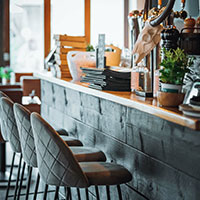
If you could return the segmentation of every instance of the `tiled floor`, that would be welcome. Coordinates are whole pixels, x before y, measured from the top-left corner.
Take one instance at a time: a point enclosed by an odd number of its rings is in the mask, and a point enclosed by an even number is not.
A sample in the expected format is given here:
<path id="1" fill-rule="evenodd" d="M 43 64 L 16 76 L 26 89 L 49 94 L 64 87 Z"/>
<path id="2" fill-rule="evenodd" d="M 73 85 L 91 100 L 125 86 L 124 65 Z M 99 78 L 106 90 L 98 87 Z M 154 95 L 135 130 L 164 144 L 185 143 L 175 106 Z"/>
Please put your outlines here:
<path id="1" fill-rule="evenodd" d="M 0 181 L 0 200 L 4 200 L 5 199 L 6 191 L 6 185 L 8 184 Z M 12 157 L 12 152 L 9 146 L 10 145 L 7 145 L 6 150 L 7 154 L 6 155 L 6 162 L 8 166 L 10 165 Z M 35 168 L 33 171 L 33 176 L 31 183 L 31 187 L 30 192 L 33 192 L 35 187 L 35 183 L 37 175 L 37 171 Z M 55 187 L 49 187 L 49 191 L 48 194 L 47 199 L 50 200 L 54 199 L 55 189 Z M 41 200 L 43 199 L 43 195 L 42 192 L 44 191 L 44 182 L 43 184 L 41 180 L 39 190 L 41 193 L 42 194 L 38 194 L 37 199 L 37 200 Z M 23 185 L 24 186 L 21 193 L 24 194 L 25 194 L 26 190 L 25 186 L 27 185 L 26 180 L 24 180 Z M 61 188 L 61 193 L 59 197 L 59 200 L 63 199 L 64 190 L 65 189 Z M 11 196 L 14 192 L 14 184 L 12 184 L 13 186 L 10 191 L 9 193 Z M 12 178 L 16 178 L 17 171 L 17 167 L 15 167 L 14 170 L 14 177 Z M 17 164 L 19 161 L 19 156 L 16 156 L 16 160 L 15 164 Z M 20 197 L 20 200 L 24 200 L 25 199 L 25 195 Z M 31 200 L 33 199 L 33 195 L 30 195 L 29 198 Z M 12 197 L 8 199 L 12 200 L 14 198 Z M 9 175 L 9 167 L 7 169 Z M 26 176 L 27 174 L 27 168 L 26 170 Z"/>
<path id="2" fill-rule="evenodd" d="M 55 187 L 49 187 L 48 192 L 49 190 L 48 194 L 47 199 L 50 200 L 54 199 L 55 189 Z M 38 193 L 37 200 L 41 200 L 43 199 L 43 195 L 42 193 L 44 190 L 44 182 L 43 184 L 40 180 L 40 185 L 39 190 L 40 194 L 39 195 Z M 4 200 L 5 199 L 6 191 L 6 187 L 2 187 L 1 185 L 0 190 L 0 200 Z M 34 191 L 35 185 L 36 175 L 34 175 L 38 172 L 34 171 L 33 178 L 33 180 L 31 182 L 31 187 L 30 192 L 33 192 Z M 26 192 L 26 184 L 27 186 L 26 180 L 24 180 L 23 187 L 21 194 L 25 194 Z M 11 191 L 10 189 L 9 195 L 15 194 L 14 193 L 14 183 L 12 188 L 11 186 Z M 25 199 L 25 195 L 22 195 L 20 198 L 20 200 L 24 200 Z M 30 200 L 33 199 L 33 195 L 32 193 L 29 197 Z M 60 198 L 58 199 L 64 199 L 62 195 L 63 194 L 60 194 Z M 11 197 L 8 199 L 13 199 L 13 197 Z M 16 169 L 15 170 L 16 172 Z"/>

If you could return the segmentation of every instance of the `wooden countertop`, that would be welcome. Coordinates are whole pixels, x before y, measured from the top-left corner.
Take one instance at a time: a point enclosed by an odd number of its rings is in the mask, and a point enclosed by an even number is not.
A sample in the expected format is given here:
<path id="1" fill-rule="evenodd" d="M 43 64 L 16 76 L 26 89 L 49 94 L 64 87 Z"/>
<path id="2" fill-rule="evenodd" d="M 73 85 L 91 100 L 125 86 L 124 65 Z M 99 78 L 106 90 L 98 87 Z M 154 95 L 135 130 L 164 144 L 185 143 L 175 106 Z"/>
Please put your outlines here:
<path id="1" fill-rule="evenodd" d="M 139 110 L 153 115 L 169 121 L 195 130 L 200 130 L 200 119 L 186 116 L 182 114 L 183 113 L 178 110 L 178 108 L 166 107 L 160 107 L 158 102 L 157 102 L 156 98 L 146 98 L 137 96 L 134 94 L 130 92 L 123 92 L 105 91 L 101 91 L 89 88 L 87 83 L 73 82 L 69 79 L 61 79 L 53 77 L 48 73 L 34 73 L 34 76 L 47 81 L 72 89 L 86 93 L 95 96 L 109 100 L 123 105 L 129 107 L 134 108 Z"/>

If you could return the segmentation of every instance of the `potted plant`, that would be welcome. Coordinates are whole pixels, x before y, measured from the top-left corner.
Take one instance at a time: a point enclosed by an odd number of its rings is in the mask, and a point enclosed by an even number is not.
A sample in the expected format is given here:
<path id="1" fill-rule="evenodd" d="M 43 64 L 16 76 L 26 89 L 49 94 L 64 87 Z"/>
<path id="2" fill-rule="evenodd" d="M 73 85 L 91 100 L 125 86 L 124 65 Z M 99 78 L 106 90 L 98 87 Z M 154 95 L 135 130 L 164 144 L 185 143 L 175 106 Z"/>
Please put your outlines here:
<path id="1" fill-rule="evenodd" d="M 159 91 L 158 96 L 159 103 L 164 106 L 176 106 L 180 104 L 184 97 L 184 93 L 181 93 L 182 89 L 183 82 L 185 74 L 189 72 L 189 68 L 193 63 L 193 58 L 190 58 L 186 53 L 185 54 L 183 49 L 178 48 L 174 50 L 172 49 L 169 50 L 163 49 L 163 52 L 164 58 L 160 64 L 161 68 L 160 71 L 160 76 L 159 76 L 161 87 L 161 91 Z"/>
<path id="2" fill-rule="evenodd" d="M 2 84 L 6 84 L 10 79 L 11 75 L 11 71 L 12 72 L 14 71 L 9 67 L 0 67 L 0 75 L 2 82 Z"/>

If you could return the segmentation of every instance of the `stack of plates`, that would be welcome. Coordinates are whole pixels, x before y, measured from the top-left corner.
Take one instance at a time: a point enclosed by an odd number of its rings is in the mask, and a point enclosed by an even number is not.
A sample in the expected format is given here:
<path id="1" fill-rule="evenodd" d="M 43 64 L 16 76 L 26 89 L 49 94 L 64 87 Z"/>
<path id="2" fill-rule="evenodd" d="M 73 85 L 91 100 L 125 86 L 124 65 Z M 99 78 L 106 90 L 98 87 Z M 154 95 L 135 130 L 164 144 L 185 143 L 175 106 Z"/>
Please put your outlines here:
<path id="1" fill-rule="evenodd" d="M 183 112 L 183 114 L 188 116 L 200 118 L 200 106 L 198 106 L 190 104 L 183 104 L 179 105 L 179 110 Z"/>
<path id="2" fill-rule="evenodd" d="M 199 96 L 194 96 L 190 99 L 189 104 L 183 104 L 179 106 L 179 110 L 183 112 L 183 114 L 194 117 L 196 117 L 200 118 L 200 96 L 198 95 Z"/>
<path id="3" fill-rule="evenodd" d="M 112 67 L 101 69 L 95 68 L 81 67 L 82 73 L 83 71 L 81 78 L 81 82 L 85 82 L 90 83 L 89 86 L 90 88 L 102 90 L 121 91 L 131 91 L 130 83 L 131 79 L 131 69 L 122 68 L 118 67 Z"/>

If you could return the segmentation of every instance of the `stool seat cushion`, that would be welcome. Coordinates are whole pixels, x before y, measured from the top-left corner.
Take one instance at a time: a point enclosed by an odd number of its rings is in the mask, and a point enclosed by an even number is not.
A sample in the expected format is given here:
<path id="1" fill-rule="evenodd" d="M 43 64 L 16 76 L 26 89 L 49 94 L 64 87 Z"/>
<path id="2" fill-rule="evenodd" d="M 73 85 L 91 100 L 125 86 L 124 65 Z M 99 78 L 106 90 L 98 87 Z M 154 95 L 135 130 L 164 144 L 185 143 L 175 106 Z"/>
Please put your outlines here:
<path id="1" fill-rule="evenodd" d="M 60 137 L 63 139 L 68 146 L 83 146 L 82 142 L 76 138 L 68 136 L 61 135 Z"/>
<path id="2" fill-rule="evenodd" d="M 132 176 L 130 172 L 125 168 L 123 166 L 112 163 L 100 162 L 81 162 L 83 163 L 79 163 L 81 167 L 82 170 L 86 176 L 88 180 L 90 185 L 115 185 L 122 184 L 128 182 L 132 180 Z"/>
<path id="3" fill-rule="evenodd" d="M 70 147 L 70 148 L 72 152 L 76 158 L 78 162 L 84 162 L 101 161 L 106 161 L 106 158 L 105 154 L 101 151 L 95 148 L 89 147 Z"/>
<path id="4" fill-rule="evenodd" d="M 55 129 L 58 134 L 60 135 L 69 136 L 69 134 L 65 129 L 59 128 L 60 129 Z"/>

